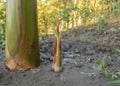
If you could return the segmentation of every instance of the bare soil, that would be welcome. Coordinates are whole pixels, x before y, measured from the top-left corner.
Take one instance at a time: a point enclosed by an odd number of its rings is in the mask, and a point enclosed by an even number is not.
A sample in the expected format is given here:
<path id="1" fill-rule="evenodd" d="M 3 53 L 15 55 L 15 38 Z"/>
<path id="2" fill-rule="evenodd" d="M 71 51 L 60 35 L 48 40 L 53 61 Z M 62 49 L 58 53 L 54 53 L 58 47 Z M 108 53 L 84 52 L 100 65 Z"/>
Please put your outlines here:
<path id="1" fill-rule="evenodd" d="M 120 68 L 120 53 L 116 51 L 116 49 L 120 49 L 120 28 L 120 22 L 117 22 L 110 24 L 100 30 L 96 29 L 95 25 L 93 26 L 83 27 L 79 27 L 79 29 L 70 30 L 62 34 L 62 55 L 63 59 L 62 63 L 63 71 L 59 73 L 54 73 L 51 69 L 51 58 L 52 60 L 51 53 L 51 49 L 53 36 L 47 37 L 49 38 L 42 39 L 40 46 L 41 46 L 40 52 L 41 56 L 40 55 L 41 61 L 41 65 L 36 69 L 32 69 L 28 71 L 22 71 L 16 72 L 10 71 L 5 68 L 4 63 L 5 59 L 4 52 L 0 54 L 0 86 L 120 86 L 120 84 L 109 84 L 108 82 L 112 80 L 111 78 L 106 78 L 103 73 L 97 70 L 97 66 L 96 62 L 98 59 L 102 59 L 107 56 L 109 55 L 112 59 L 110 61 L 106 60 L 106 68 L 107 68 L 112 72 L 117 72 Z M 118 79 L 120 79 L 120 76 L 118 76 Z"/>

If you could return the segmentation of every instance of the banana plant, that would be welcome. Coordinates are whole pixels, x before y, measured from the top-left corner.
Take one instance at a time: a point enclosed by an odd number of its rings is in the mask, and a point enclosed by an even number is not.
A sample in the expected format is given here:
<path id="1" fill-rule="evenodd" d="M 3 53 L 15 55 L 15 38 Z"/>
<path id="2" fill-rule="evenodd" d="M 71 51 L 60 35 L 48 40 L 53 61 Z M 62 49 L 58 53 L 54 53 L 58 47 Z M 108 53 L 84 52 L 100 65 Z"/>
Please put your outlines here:
<path id="1" fill-rule="evenodd" d="M 5 34 L 6 40 L 6 59 L 5 64 L 8 69 L 14 71 L 21 71 L 30 69 L 38 67 L 40 63 L 39 52 L 38 34 L 37 21 L 37 0 L 29 0 L 31 1 L 25 0 L 7 0 L 7 10 L 6 15 L 7 13 L 6 24 L 6 36 Z"/>
<path id="2" fill-rule="evenodd" d="M 52 68 L 54 72 L 61 72 L 62 71 L 62 67 L 60 66 L 62 66 L 62 62 L 61 51 L 61 34 L 59 30 L 60 28 L 60 24 L 58 24 L 56 29 L 52 29 L 54 30 L 55 37 L 53 43 L 52 49 L 52 53 L 53 59 Z"/>

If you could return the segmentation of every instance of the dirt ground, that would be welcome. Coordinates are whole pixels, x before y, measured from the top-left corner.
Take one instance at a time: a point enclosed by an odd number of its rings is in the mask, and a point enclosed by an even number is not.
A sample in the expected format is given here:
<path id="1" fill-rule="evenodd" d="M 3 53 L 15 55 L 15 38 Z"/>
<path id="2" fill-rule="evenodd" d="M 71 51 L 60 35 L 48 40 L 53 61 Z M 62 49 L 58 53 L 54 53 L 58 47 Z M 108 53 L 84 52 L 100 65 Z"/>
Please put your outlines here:
<path id="1" fill-rule="evenodd" d="M 4 59 L 5 61 L 4 51 L 0 56 L 0 86 L 120 86 L 120 84 L 111 84 L 107 83 L 112 80 L 110 79 L 105 77 L 102 72 L 98 71 L 96 62 L 98 59 L 102 59 L 107 56 L 110 55 L 111 59 L 111 61 L 106 63 L 106 67 L 111 71 L 118 71 L 119 68 L 120 70 L 120 53 L 117 52 L 116 49 L 120 49 L 120 26 L 120 22 L 116 22 L 108 25 L 103 29 L 99 30 L 94 30 L 95 26 L 81 27 L 79 27 L 79 29 L 70 30 L 62 34 L 62 55 L 63 59 L 62 63 L 63 71 L 60 73 L 54 73 L 51 69 L 51 60 L 52 58 L 50 53 L 51 53 L 52 40 L 53 36 L 43 39 L 42 40 L 40 45 L 41 47 L 40 52 L 41 64 L 38 69 L 34 69 L 27 71 L 16 72 L 8 71 L 4 66 Z M 120 78 L 120 76 L 117 77 Z"/>

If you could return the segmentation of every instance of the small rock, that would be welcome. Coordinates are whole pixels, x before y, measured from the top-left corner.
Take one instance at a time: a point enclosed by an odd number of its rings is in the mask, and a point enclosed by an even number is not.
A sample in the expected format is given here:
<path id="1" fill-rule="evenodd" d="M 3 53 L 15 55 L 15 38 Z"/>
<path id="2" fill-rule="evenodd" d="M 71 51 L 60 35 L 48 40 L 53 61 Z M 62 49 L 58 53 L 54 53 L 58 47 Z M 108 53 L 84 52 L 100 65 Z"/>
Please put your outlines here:
<path id="1" fill-rule="evenodd" d="M 51 82 L 53 80 L 49 78 L 46 78 L 48 79 L 46 80 Z"/>
<path id="2" fill-rule="evenodd" d="M 94 59 L 92 58 L 88 58 L 86 62 L 87 63 L 92 63 Z"/>
<path id="3" fill-rule="evenodd" d="M 65 82 L 65 78 L 62 74 L 60 77 L 61 82 L 62 81 Z"/>
<path id="4" fill-rule="evenodd" d="M 26 74 L 21 75 L 24 77 L 26 77 Z"/>
<path id="5" fill-rule="evenodd" d="M 40 53 L 42 59 L 45 60 L 50 60 L 51 59 L 51 55 L 48 53 Z"/>
<path id="6" fill-rule="evenodd" d="M 89 50 L 84 54 L 89 55 L 93 55 L 94 54 L 94 50 Z"/>
<path id="7" fill-rule="evenodd" d="M 55 77 L 60 77 L 60 74 L 55 74 Z"/>
<path id="8" fill-rule="evenodd" d="M 54 81 L 52 80 L 50 80 L 50 85 L 53 85 L 54 83 Z"/>
<path id="9" fill-rule="evenodd" d="M 62 65 L 73 64 L 74 64 L 74 60 L 69 58 L 65 58 L 64 60 L 63 58 Z"/>
<path id="10" fill-rule="evenodd" d="M 67 51 L 72 47 L 71 44 L 66 43 L 64 44 L 63 44 L 61 49 L 63 50 L 61 51 Z"/>
<path id="11" fill-rule="evenodd" d="M 84 63 L 81 61 L 76 61 L 74 62 L 76 67 L 81 67 L 79 68 L 83 67 Z"/>
<path id="12" fill-rule="evenodd" d="M 64 52 L 63 54 L 64 58 L 73 58 L 77 55 L 75 53 L 71 52 Z"/>
<path id="13" fill-rule="evenodd" d="M 63 66 L 63 69 L 71 70 L 72 69 L 72 65 L 67 65 Z"/>
<path id="14" fill-rule="evenodd" d="M 32 73 L 34 74 L 39 72 L 41 70 L 39 69 L 32 69 Z"/>
<path id="15" fill-rule="evenodd" d="M 92 76 L 96 77 L 97 75 L 97 73 L 96 72 L 88 73 L 84 72 L 80 72 L 80 74 L 83 74 L 88 76 L 89 77 L 94 77 Z"/>
<path id="16" fill-rule="evenodd" d="M 89 79 L 94 80 L 95 80 L 96 75 L 95 74 L 91 74 L 87 76 L 89 76 Z"/>
<path id="17" fill-rule="evenodd" d="M 77 53 L 82 53 L 81 49 L 77 48 L 76 48 L 74 52 Z"/>

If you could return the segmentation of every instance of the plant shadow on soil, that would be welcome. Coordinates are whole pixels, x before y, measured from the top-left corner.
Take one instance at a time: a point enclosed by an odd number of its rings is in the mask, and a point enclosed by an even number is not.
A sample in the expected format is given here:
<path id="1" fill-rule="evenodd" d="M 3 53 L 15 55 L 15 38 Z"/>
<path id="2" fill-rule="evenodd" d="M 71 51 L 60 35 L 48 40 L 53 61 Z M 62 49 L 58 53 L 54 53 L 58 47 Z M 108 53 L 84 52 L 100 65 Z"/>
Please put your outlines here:
<path id="1" fill-rule="evenodd" d="M 80 29 L 70 30 L 62 34 L 62 55 L 63 59 L 62 63 L 63 67 L 63 71 L 60 73 L 55 73 L 51 71 L 51 54 L 52 40 L 53 36 L 49 37 L 46 39 L 42 40 L 41 44 L 40 45 L 41 47 L 40 52 L 40 56 L 42 61 L 40 66 L 36 69 L 32 69 L 28 71 L 18 72 L 12 72 L 5 69 L 4 64 L 4 54 L 2 55 L 1 53 L 0 64 L 0 86 L 120 86 L 119 84 L 108 84 L 108 80 L 109 81 L 112 79 L 107 79 L 101 72 L 96 70 L 97 68 L 96 61 L 103 58 L 109 54 L 110 54 L 112 60 L 106 64 L 107 68 L 111 71 L 118 71 L 116 70 L 120 69 L 120 63 L 119 65 L 120 59 L 120 53 L 115 52 L 116 47 L 117 48 L 120 48 L 120 30 L 111 34 L 105 33 L 104 29 L 100 30 L 91 30 L 84 28 L 86 27 L 81 27 Z M 111 24 L 104 28 L 107 28 L 116 26 L 120 27 L 120 22 L 116 22 L 116 23 Z M 103 44 L 101 43 L 101 39 L 103 43 L 104 42 Z"/>

